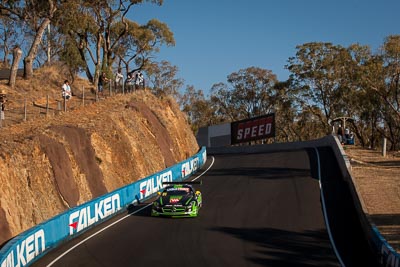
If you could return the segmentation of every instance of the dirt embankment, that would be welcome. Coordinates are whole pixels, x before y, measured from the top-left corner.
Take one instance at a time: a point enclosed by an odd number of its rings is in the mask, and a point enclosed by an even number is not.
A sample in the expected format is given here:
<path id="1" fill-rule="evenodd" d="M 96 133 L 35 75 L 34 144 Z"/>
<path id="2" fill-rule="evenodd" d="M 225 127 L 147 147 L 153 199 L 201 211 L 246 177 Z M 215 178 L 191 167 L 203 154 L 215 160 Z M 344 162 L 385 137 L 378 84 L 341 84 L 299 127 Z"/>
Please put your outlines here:
<path id="1" fill-rule="evenodd" d="M 191 156 L 198 151 L 197 142 L 177 104 L 169 98 L 159 99 L 147 91 L 138 91 L 131 94 L 115 96 L 50 118 L 45 118 L 1 128 L 0 135 L 0 244 L 21 232 L 68 209 L 163 169 Z"/>
<path id="2" fill-rule="evenodd" d="M 358 192 L 364 204 L 369 220 L 376 225 L 382 235 L 394 249 L 400 252 L 400 152 L 388 152 L 386 157 L 382 156 L 381 151 L 364 149 L 357 147 L 347 146 L 345 150 L 350 159 L 352 176 L 356 183 Z"/>

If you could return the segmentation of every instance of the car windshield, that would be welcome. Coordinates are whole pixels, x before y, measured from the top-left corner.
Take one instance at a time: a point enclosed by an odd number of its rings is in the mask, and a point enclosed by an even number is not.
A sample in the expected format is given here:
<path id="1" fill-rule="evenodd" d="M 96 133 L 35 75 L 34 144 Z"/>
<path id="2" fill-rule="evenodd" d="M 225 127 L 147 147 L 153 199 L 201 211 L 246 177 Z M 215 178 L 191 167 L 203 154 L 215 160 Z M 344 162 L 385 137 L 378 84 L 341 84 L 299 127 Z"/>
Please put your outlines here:
<path id="1" fill-rule="evenodd" d="M 182 195 L 186 195 L 190 193 L 192 189 L 186 186 L 181 186 L 183 187 L 169 187 L 165 189 L 162 195 L 164 196 L 168 196 L 175 195 L 173 196 Z"/>

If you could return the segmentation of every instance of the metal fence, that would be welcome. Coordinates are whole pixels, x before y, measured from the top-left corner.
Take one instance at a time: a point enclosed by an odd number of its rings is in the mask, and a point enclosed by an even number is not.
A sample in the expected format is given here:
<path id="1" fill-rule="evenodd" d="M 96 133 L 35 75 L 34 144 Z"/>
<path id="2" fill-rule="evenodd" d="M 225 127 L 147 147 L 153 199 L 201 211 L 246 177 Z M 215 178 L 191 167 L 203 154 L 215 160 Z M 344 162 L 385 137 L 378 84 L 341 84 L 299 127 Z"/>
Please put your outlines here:
<path id="1" fill-rule="evenodd" d="M 27 97 L 25 98 L 7 97 L 5 101 L 0 103 L 0 127 L 6 127 L 12 125 L 45 117 L 56 116 L 64 112 L 95 103 L 109 97 L 119 94 L 128 94 L 144 88 L 143 86 L 126 85 L 122 83 L 118 85 L 113 82 L 109 82 L 105 87 L 103 92 L 100 94 L 93 86 L 89 88 L 74 88 L 72 99 L 68 100 L 62 96 L 62 92 L 61 90 L 57 93 L 44 95 L 43 97 L 31 98 Z M 3 104 L 5 108 L 3 112 Z"/>

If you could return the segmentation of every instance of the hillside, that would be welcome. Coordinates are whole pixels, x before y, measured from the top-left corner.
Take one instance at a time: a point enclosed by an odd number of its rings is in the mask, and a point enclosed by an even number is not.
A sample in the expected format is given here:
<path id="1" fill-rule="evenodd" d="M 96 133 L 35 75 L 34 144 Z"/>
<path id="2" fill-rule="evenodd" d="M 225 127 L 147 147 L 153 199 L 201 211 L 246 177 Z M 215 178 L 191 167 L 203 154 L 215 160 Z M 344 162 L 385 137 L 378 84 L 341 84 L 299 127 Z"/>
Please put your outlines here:
<path id="1" fill-rule="evenodd" d="M 79 88 L 83 86 L 90 87 L 83 79 L 72 85 L 75 95 L 68 104 L 71 108 L 66 112 L 54 112 L 46 116 L 34 111 L 26 122 L 17 123 L 16 119 L 9 118 L 13 113 L 18 114 L 22 107 L 18 105 L 28 94 L 30 105 L 44 100 L 43 93 L 57 97 L 60 93 L 59 89 L 64 79 L 62 72 L 55 71 L 53 67 L 37 71 L 34 81 L 29 84 L 34 85 L 30 90 L 26 81 L 19 79 L 15 90 L 11 90 L 0 84 L 0 89 L 6 88 L 10 104 L 7 106 L 5 125 L 0 130 L 0 244 L 21 232 L 63 211 L 172 165 L 196 153 L 199 148 L 183 114 L 174 100 L 167 98 L 159 99 L 145 89 L 128 94 L 108 97 L 97 102 L 87 102 L 84 106 L 79 96 Z"/>
<path id="2" fill-rule="evenodd" d="M 400 230 L 400 152 L 389 151 L 386 157 L 382 156 L 381 151 L 357 147 L 347 146 L 346 151 L 351 163 L 351 174 L 356 184 L 357 190 L 362 201 L 367 215 L 372 223 L 377 227 L 383 236 L 395 250 L 400 253 L 400 240 L 399 236 Z"/>

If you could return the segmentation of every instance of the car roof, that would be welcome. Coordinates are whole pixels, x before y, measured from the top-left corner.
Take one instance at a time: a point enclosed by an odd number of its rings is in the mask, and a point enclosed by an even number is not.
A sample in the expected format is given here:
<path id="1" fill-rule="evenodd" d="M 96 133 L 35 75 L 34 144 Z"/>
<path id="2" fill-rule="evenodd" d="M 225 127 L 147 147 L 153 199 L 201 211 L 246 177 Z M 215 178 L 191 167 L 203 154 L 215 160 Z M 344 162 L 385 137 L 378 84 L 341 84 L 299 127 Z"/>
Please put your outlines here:
<path id="1" fill-rule="evenodd" d="M 177 189 L 182 188 L 189 188 L 193 190 L 193 187 L 191 185 L 185 184 L 173 184 L 175 185 L 170 185 L 166 187 L 165 188 L 165 189 L 169 189 L 173 188 Z"/>

